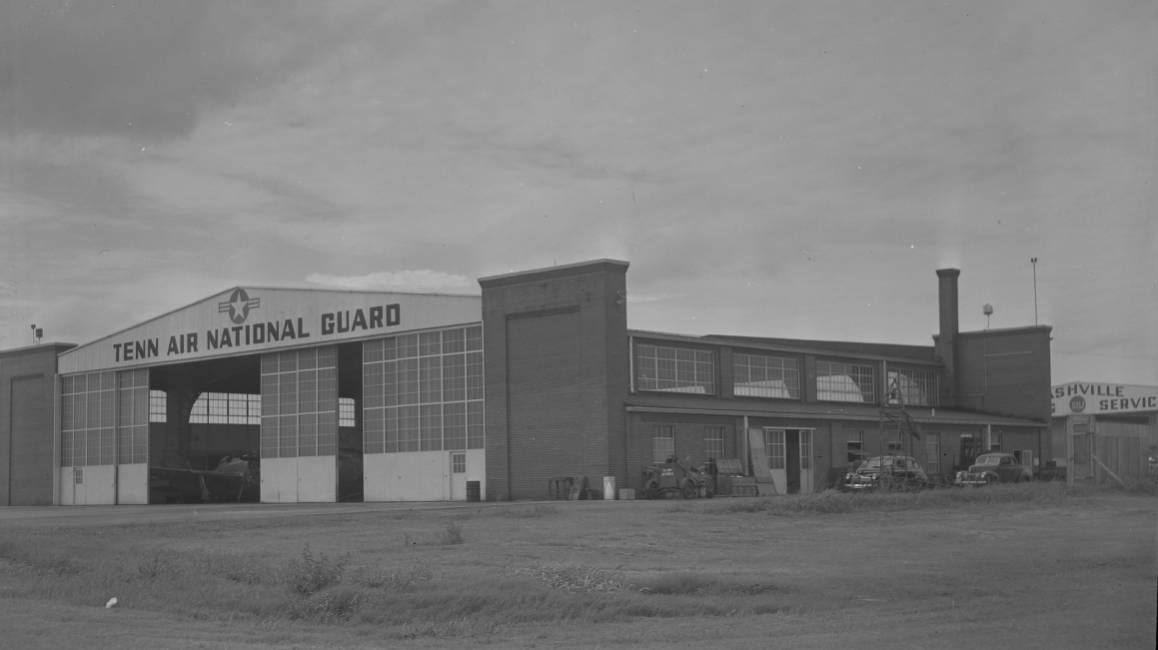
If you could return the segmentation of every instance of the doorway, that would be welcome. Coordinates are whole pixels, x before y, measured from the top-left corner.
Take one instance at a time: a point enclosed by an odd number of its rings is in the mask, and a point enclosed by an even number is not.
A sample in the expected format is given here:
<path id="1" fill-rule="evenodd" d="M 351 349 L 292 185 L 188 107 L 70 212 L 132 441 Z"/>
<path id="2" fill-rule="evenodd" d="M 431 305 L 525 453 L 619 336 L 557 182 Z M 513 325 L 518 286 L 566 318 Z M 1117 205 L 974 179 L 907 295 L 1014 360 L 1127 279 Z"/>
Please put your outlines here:
<path id="1" fill-rule="evenodd" d="M 769 469 L 773 483 L 779 491 L 782 486 L 785 494 L 807 494 L 813 492 L 812 449 L 813 429 L 790 429 L 766 428 L 764 432 L 764 448 L 766 465 Z"/>

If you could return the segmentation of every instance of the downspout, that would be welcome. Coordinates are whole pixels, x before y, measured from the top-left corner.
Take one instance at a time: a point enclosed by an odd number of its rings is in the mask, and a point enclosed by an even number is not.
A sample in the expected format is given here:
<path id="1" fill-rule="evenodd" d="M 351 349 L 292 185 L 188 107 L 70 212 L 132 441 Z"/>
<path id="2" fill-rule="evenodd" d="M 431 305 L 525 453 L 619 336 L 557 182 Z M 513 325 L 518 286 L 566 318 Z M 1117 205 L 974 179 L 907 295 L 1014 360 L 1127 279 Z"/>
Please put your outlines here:
<path id="1" fill-rule="evenodd" d="M 61 376 L 57 373 L 53 373 L 53 393 L 54 397 L 53 420 L 53 446 L 52 469 L 53 480 L 52 493 L 52 505 L 60 505 L 61 455 L 61 418 L 62 386 Z"/>
<path id="2" fill-rule="evenodd" d="M 120 423 L 120 391 L 119 373 L 115 372 L 113 374 L 114 409 L 113 418 L 114 425 L 113 464 L 113 505 L 119 505 L 119 478 L 120 460 L 119 451 L 122 433 Z"/>

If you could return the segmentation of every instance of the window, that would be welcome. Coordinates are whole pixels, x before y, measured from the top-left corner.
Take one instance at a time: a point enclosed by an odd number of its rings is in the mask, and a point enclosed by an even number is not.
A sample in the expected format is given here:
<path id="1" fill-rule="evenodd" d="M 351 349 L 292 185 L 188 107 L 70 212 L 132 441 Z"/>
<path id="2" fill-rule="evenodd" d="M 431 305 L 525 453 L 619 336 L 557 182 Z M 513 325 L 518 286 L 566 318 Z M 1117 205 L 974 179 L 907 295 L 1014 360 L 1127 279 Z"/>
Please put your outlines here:
<path id="1" fill-rule="evenodd" d="M 678 347 L 638 344 L 635 348 L 635 389 L 640 390 L 674 392 L 700 394 L 716 394 L 716 360 L 714 351 Z"/>
<path id="2" fill-rule="evenodd" d="M 259 412 L 247 411 L 246 419 L 251 422 L 260 417 L 260 452 L 262 458 L 328 456 L 337 454 L 338 431 L 337 355 L 335 346 L 261 355 L 261 391 Z M 243 402 L 250 406 L 256 403 L 246 398 Z"/>
<path id="3" fill-rule="evenodd" d="M 862 431 L 856 434 L 857 438 L 846 441 L 846 445 L 847 463 L 854 463 L 863 460 L 863 448 Z"/>
<path id="4" fill-rule="evenodd" d="M 873 365 L 865 364 L 818 360 L 816 364 L 816 379 L 817 399 L 821 401 L 831 401 L 869 403 L 877 403 Z"/>
<path id="5" fill-rule="evenodd" d="M 800 463 L 800 470 L 807 470 L 811 469 L 811 460 L 812 456 L 811 445 L 811 430 L 800 430 L 799 435 Z"/>
<path id="6" fill-rule="evenodd" d="M 890 391 L 896 386 L 902 405 L 915 406 L 937 406 L 939 390 L 938 385 L 938 371 L 934 368 L 893 366 L 889 364 L 886 388 Z"/>
<path id="7" fill-rule="evenodd" d="M 466 472 L 466 453 L 451 453 L 451 472 L 457 474 L 461 474 Z"/>
<path id="8" fill-rule="evenodd" d="M 765 430 L 764 432 L 768 466 L 771 469 L 785 469 L 786 452 L 785 435 L 785 431 L 781 429 L 777 430 Z"/>
<path id="9" fill-rule="evenodd" d="M 725 427 L 719 426 L 708 426 L 705 431 L 704 448 L 705 458 L 712 458 L 717 459 L 725 457 L 724 440 Z"/>
<path id="10" fill-rule="evenodd" d="M 902 449 L 902 444 L 898 441 L 888 441 L 887 444 L 887 449 L 889 453 L 899 453 Z"/>
<path id="11" fill-rule="evenodd" d="M 61 397 L 61 454 L 60 461 L 62 467 L 76 467 L 92 465 L 109 465 L 116 462 L 116 432 L 115 409 L 117 401 L 116 371 L 83 374 L 62 378 Z M 126 371 L 140 373 L 141 405 L 145 405 L 143 393 L 147 388 L 147 371 Z M 136 375 L 130 375 L 132 381 L 125 388 L 131 390 L 137 388 Z M 135 415 L 135 394 L 129 405 Z"/>
<path id="12" fill-rule="evenodd" d="M 658 463 L 663 463 L 675 455 L 675 425 L 655 425 L 653 432 L 653 462 Z"/>
<path id="13" fill-rule="evenodd" d="M 389 337 L 363 342 L 363 430 L 366 453 L 391 453 L 409 451 L 479 449 L 485 445 L 483 413 L 484 377 L 481 326 L 470 326 Z"/>
<path id="14" fill-rule="evenodd" d="M 339 427 L 356 427 L 355 399 L 343 397 L 339 399 Z"/>
<path id="15" fill-rule="evenodd" d="M 740 396 L 791 399 L 800 399 L 799 365 L 797 359 L 792 358 L 740 353 L 735 353 L 733 357 L 734 387 L 734 395 Z"/>
<path id="16" fill-rule="evenodd" d="M 165 423 L 167 419 L 167 397 L 165 391 L 157 390 L 150 390 L 149 415 L 149 421 L 156 423 Z"/>

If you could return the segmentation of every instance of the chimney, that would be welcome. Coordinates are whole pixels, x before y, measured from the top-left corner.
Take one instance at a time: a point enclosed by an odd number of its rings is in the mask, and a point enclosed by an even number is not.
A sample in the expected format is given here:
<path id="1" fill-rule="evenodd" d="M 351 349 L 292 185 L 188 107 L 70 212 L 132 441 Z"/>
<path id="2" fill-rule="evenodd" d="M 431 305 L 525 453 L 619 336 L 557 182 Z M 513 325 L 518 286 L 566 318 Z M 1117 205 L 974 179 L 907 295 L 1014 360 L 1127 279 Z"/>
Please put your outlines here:
<path id="1" fill-rule="evenodd" d="M 939 312 L 940 330 L 935 342 L 935 353 L 944 364 L 945 372 L 941 386 L 941 403 L 947 406 L 954 405 L 957 399 L 957 378 L 956 374 L 957 348 L 957 339 L 959 331 L 958 291 L 957 280 L 960 273 L 959 269 L 948 268 L 936 270 L 939 281 Z"/>
<path id="2" fill-rule="evenodd" d="M 958 293 L 957 280 L 961 271 L 957 269 L 948 268 L 936 270 L 939 280 L 939 295 L 940 335 L 945 342 L 952 342 L 956 340 L 959 329 L 958 312 Z"/>

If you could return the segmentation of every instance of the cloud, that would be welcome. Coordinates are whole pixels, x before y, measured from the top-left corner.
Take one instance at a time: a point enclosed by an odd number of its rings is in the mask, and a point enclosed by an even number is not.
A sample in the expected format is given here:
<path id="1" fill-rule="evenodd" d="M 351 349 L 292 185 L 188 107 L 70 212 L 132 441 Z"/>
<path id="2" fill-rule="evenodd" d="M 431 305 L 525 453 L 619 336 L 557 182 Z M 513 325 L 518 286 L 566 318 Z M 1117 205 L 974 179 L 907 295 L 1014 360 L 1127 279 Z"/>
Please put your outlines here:
<path id="1" fill-rule="evenodd" d="M 343 14 L 316 2 L 231 2 L 224 0 L 200 0 L 196 2 L 160 3 L 149 0 L 119 0 L 115 2 L 74 2 L 67 0 L 4 0 L 0 9 L 5 21 L 5 47 L 0 52 L 8 73 L 0 76 L 0 95 L 6 98 L 5 120 L 0 120 L 0 129 L 79 134 L 114 133 L 135 138 L 166 138 L 190 133 L 205 106 L 229 104 L 245 94 L 283 81 L 295 70 L 310 63 L 345 39 L 358 23 L 362 5 L 350 2 L 333 3 Z"/>
<path id="2" fill-rule="evenodd" d="M 310 283 L 356 290 L 374 290 L 412 292 L 457 293 L 477 293 L 479 289 L 477 282 L 474 278 L 426 269 L 383 271 L 354 276 L 341 276 L 318 273 L 309 274 L 305 280 Z"/>

